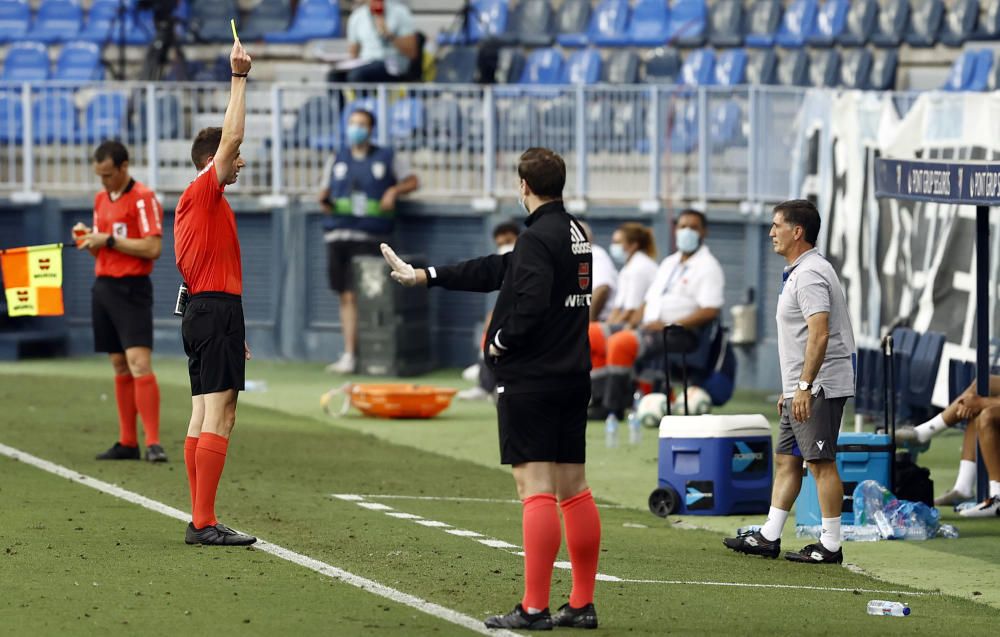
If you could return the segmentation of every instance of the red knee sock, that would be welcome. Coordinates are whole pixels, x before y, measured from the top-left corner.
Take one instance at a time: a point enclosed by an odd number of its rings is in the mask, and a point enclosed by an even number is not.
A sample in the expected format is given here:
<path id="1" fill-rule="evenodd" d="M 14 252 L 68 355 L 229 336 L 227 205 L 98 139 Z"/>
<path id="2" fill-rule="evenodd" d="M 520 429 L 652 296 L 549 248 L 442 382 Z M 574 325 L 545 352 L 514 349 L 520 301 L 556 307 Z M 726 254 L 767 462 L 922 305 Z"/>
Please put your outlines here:
<path id="1" fill-rule="evenodd" d="M 154 444 L 160 444 L 159 437 L 160 394 L 155 374 L 150 374 L 134 378 L 135 394 L 135 403 L 142 420 L 145 436 L 145 443 L 147 447 Z"/>
<path id="2" fill-rule="evenodd" d="M 197 482 L 196 478 L 197 474 L 196 467 L 196 454 L 199 438 L 189 436 L 185 438 L 184 451 L 184 459 L 189 485 L 191 501 L 191 510 L 194 511 L 197 491 L 196 486 Z"/>
<path id="3" fill-rule="evenodd" d="M 115 393 L 119 418 L 119 443 L 125 446 L 134 447 L 138 445 L 137 439 L 136 418 L 137 411 L 136 407 L 133 376 L 129 374 L 115 375 Z"/>
<path id="4" fill-rule="evenodd" d="M 199 529 L 218 524 L 215 515 L 215 502 L 218 485 L 224 467 L 228 444 L 228 440 L 215 434 L 202 432 L 200 436 L 195 454 L 196 474 L 197 472 L 195 503 L 193 511 L 193 525 Z"/>
<path id="5" fill-rule="evenodd" d="M 561 529 L 555 496 L 551 494 L 540 494 L 523 499 L 523 541 L 525 556 L 525 592 L 522 602 L 524 608 L 548 609 L 553 566 L 561 541 Z"/>
<path id="6" fill-rule="evenodd" d="M 587 489 L 569 499 L 562 501 L 561 506 L 566 529 L 567 546 L 572 566 L 572 590 L 569 601 L 571 607 L 580 608 L 593 602 L 595 584 L 600 548 L 601 525 L 598 511 L 590 490 Z"/>

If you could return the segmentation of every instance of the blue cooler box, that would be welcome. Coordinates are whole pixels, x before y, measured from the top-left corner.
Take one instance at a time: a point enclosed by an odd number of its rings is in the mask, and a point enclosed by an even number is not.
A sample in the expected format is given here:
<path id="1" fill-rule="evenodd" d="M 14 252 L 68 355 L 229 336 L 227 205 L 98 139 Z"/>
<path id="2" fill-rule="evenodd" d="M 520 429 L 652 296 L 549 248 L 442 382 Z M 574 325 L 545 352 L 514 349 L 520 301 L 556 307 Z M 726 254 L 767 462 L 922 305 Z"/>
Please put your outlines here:
<path id="1" fill-rule="evenodd" d="M 872 479 L 884 486 L 888 486 L 891 467 L 891 451 L 890 436 L 885 434 L 842 432 L 838 438 L 837 466 L 844 489 L 844 500 L 842 514 L 842 523 L 850 526 L 854 523 L 853 500 L 854 490 L 861 481 Z M 796 517 L 796 524 L 810 526 L 821 524 L 821 514 L 815 480 L 808 471 L 803 480 L 799 496 L 795 503 Z"/>
<path id="2" fill-rule="evenodd" d="M 659 431 L 659 484 L 661 488 L 671 488 L 679 494 L 679 506 L 675 512 L 683 514 L 714 515 L 765 513 L 769 510 L 772 475 L 772 442 L 770 425 L 763 415 L 706 415 L 696 416 L 667 416 L 662 419 Z"/>

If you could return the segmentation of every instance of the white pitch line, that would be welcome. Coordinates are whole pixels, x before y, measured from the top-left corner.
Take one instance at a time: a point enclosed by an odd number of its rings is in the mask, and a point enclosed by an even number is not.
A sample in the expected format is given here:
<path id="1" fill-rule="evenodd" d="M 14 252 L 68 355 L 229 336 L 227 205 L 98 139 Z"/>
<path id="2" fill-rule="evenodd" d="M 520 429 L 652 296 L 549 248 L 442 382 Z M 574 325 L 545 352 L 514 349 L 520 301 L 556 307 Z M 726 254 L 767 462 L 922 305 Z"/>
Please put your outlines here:
<path id="1" fill-rule="evenodd" d="M 512 499 L 500 499 L 448 496 L 423 496 L 396 494 L 331 494 L 332 497 L 347 501 L 390 499 L 434 501 L 467 502 L 499 504 L 522 504 L 522 500 Z M 625 506 L 614 504 L 605 504 L 597 503 L 598 508 L 611 509 L 629 509 Z"/>
<path id="2" fill-rule="evenodd" d="M 469 537 L 473 538 L 484 537 L 480 533 L 473 531 L 462 529 L 449 529 L 444 532 L 449 534 L 458 536 L 463 537 Z"/>
<path id="3" fill-rule="evenodd" d="M 468 629 L 478 634 L 508 637 L 519 637 L 513 631 L 487 629 L 481 620 L 387 586 L 275 544 L 259 539 L 254 548 L 349 585 L 420 611 L 432 616 Z M 190 521 L 189 514 L 168 505 L 110 483 L 105 482 L 0 443 L 0 455 L 18 461 L 147 509 L 184 522 Z"/>
<path id="4" fill-rule="evenodd" d="M 515 545 L 509 543 L 505 541 L 494 539 L 481 539 L 476 541 L 480 543 L 493 548 L 504 548 L 502 549 L 519 548 Z"/>
<path id="5" fill-rule="evenodd" d="M 384 504 L 372 502 L 358 502 L 358 505 L 364 508 L 372 510 L 383 511 L 389 511 L 393 508 Z"/>

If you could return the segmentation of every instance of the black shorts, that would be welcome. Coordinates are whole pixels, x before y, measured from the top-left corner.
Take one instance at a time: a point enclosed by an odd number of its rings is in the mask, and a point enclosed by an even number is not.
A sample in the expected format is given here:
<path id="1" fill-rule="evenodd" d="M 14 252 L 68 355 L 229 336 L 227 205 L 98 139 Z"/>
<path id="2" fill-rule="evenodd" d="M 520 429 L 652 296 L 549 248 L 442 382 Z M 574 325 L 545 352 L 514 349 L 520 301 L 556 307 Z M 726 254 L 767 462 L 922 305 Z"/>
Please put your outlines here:
<path id="1" fill-rule="evenodd" d="M 352 265 L 352 259 L 356 256 L 380 256 L 379 240 L 370 239 L 368 240 L 346 240 L 334 241 L 327 243 L 328 255 L 328 271 L 330 288 L 337 293 L 354 290 L 354 280 Z"/>
<path id="2" fill-rule="evenodd" d="M 539 392 L 513 393 L 498 390 L 497 406 L 499 430 L 501 464 L 517 465 L 527 462 L 554 462 L 572 464 L 584 464 L 586 457 L 586 442 L 587 410 L 590 398 L 590 386 L 583 386 L 577 389 Z"/>
<path id="3" fill-rule="evenodd" d="M 92 288 L 92 324 L 96 352 L 124 353 L 126 349 L 134 347 L 153 348 L 153 288 L 149 276 L 117 277 L 97 277 Z"/>
<path id="4" fill-rule="evenodd" d="M 814 397 L 811 407 L 809 421 L 800 423 L 792 415 L 792 398 L 787 398 L 783 401 L 776 454 L 799 456 L 808 461 L 836 460 L 838 439 L 846 398 L 826 398 L 822 388 Z"/>
<path id="5" fill-rule="evenodd" d="M 218 292 L 206 292 L 194 295 L 190 298 L 182 320 L 182 337 L 185 353 L 187 354 L 192 396 L 214 393 L 232 389 L 243 391 L 245 382 L 245 327 L 242 303 L 239 296 Z"/>

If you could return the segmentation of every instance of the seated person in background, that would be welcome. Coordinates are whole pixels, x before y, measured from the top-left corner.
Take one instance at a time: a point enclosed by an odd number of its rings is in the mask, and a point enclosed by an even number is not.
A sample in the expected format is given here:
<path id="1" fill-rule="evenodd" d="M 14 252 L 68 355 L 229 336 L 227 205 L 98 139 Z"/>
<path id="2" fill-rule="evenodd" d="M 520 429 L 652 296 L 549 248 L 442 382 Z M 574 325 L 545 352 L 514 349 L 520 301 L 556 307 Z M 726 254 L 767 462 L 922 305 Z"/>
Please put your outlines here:
<path id="1" fill-rule="evenodd" d="M 615 294 L 611 303 L 611 310 L 606 322 L 610 325 L 622 325 L 629 328 L 637 326 L 642 319 L 642 306 L 645 295 L 657 272 L 655 241 L 651 230 L 639 223 L 629 222 L 621 225 L 613 234 L 610 255 L 615 264 L 621 268 L 617 280 Z"/>
<path id="2" fill-rule="evenodd" d="M 591 324 L 590 336 L 592 363 L 592 392 L 595 418 L 602 411 L 620 419 L 633 399 L 633 367 L 639 357 L 663 355 L 662 329 L 667 325 L 676 324 L 694 330 L 707 326 L 718 318 L 722 307 L 725 281 L 721 265 L 704 243 L 707 232 L 706 216 L 698 210 L 686 209 L 678 217 L 675 234 L 677 251 L 662 262 L 646 295 L 639 329 L 620 331 L 608 337 L 597 325 Z"/>
<path id="3" fill-rule="evenodd" d="M 347 71 L 346 81 L 354 83 L 373 83 L 397 81 L 408 72 L 411 64 L 418 64 L 418 44 L 413 15 L 408 7 L 397 0 L 368 0 L 352 11 L 347 24 L 347 35 L 350 57 L 364 63 Z"/>
<path id="4" fill-rule="evenodd" d="M 581 221 L 580 224 L 583 228 L 592 247 L 593 270 L 592 293 L 592 298 L 590 310 L 590 322 L 605 322 L 611 311 L 609 302 L 613 297 L 616 287 L 618 272 L 610 256 L 605 249 L 595 243 L 592 230 L 588 224 Z"/>
<path id="5" fill-rule="evenodd" d="M 968 429 L 974 429 L 979 441 L 979 447 L 989 475 L 989 490 L 987 498 L 976 506 L 960 511 L 962 517 L 988 517 L 1000 520 L 1000 396 L 992 395 L 994 376 L 991 380 L 991 397 L 981 397 L 973 393 L 969 395 L 965 394 L 957 401 L 959 414 L 979 413 L 968 424 Z"/>

